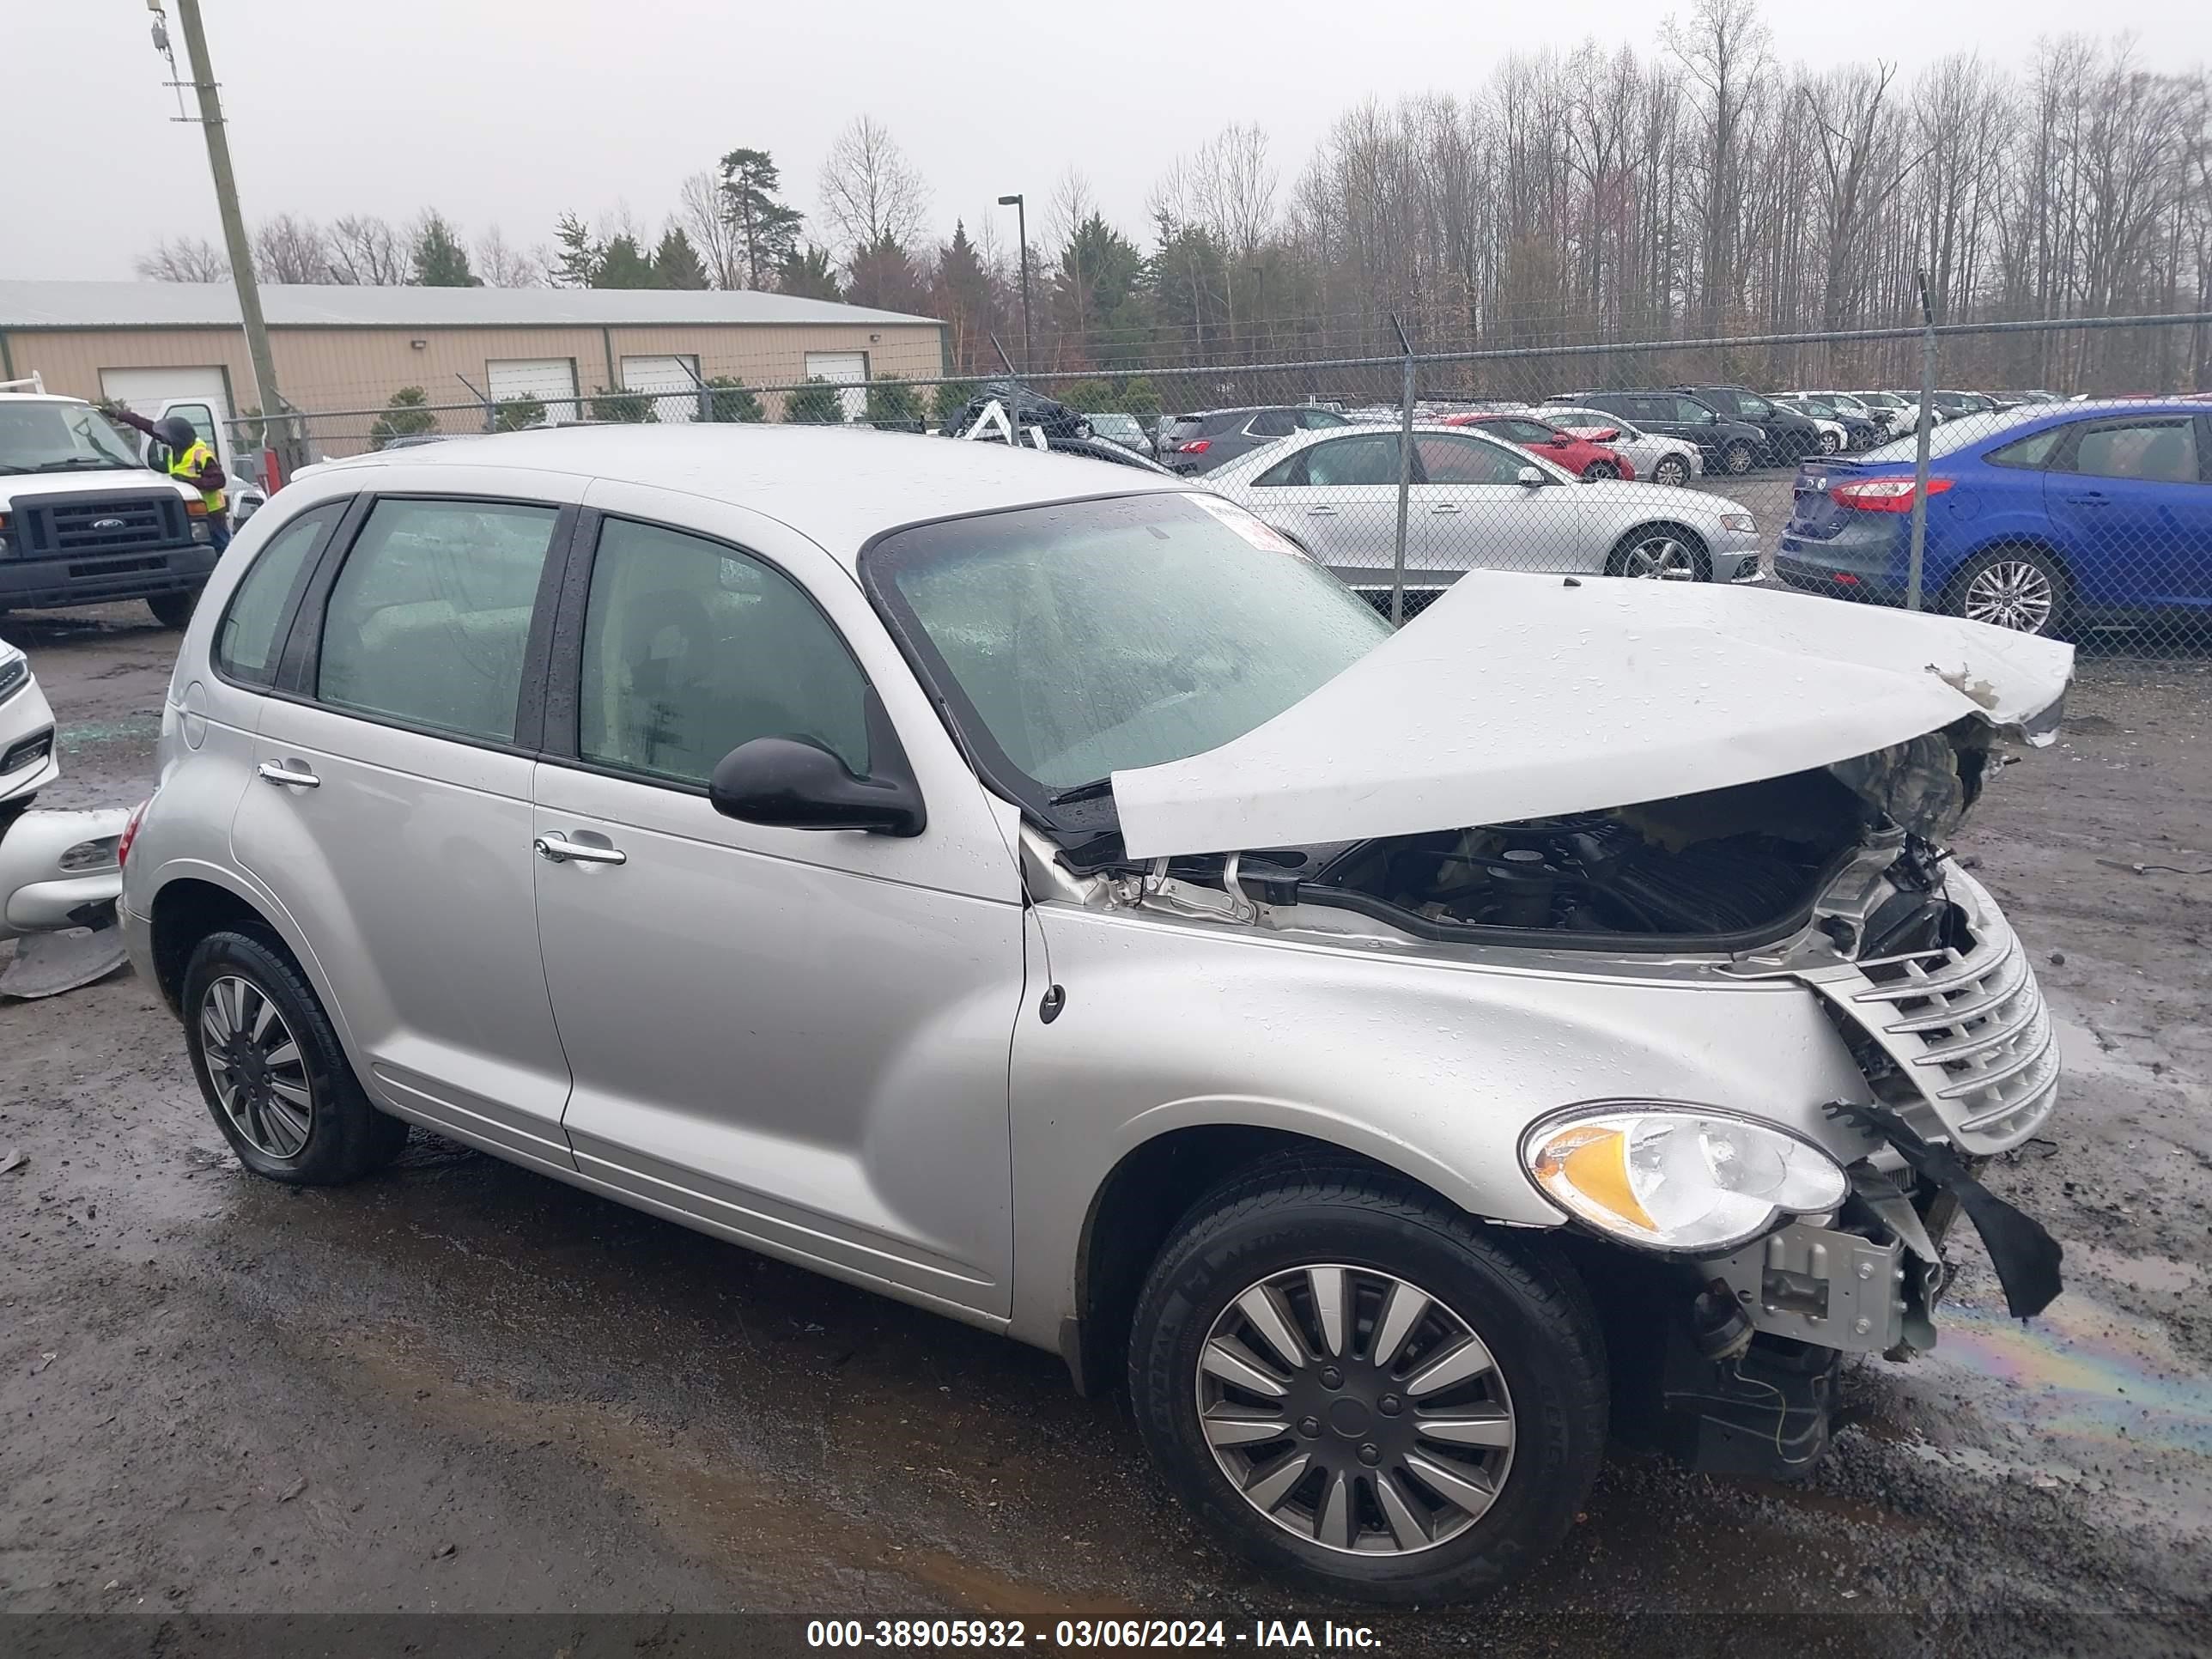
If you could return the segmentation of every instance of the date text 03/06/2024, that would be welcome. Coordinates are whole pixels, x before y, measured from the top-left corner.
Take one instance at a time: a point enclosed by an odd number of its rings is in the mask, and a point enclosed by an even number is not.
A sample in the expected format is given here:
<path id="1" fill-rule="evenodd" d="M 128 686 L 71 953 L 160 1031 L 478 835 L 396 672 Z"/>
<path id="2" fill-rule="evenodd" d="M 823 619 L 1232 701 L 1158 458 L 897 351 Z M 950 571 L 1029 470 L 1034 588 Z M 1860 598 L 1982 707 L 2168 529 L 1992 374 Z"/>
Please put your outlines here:
<path id="1" fill-rule="evenodd" d="M 933 1618 L 891 1620 L 810 1620 L 805 1639 L 810 1648 L 939 1650 L 951 1649 L 1158 1650 L 1244 1647 L 1260 1650 L 1371 1650 L 1381 1646 L 1371 1627 L 1324 1620 L 1260 1620 L 1238 1626 L 1218 1619 L 1064 1619 L 1048 1626 L 1017 1620 Z"/>

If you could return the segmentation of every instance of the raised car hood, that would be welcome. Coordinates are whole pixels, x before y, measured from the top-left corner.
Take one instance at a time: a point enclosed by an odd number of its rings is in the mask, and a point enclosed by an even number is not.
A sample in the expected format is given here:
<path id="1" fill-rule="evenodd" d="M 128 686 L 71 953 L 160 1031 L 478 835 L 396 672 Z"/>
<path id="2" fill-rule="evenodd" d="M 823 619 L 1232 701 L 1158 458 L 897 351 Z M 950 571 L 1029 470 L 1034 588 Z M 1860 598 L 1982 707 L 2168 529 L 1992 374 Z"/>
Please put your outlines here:
<path id="1" fill-rule="evenodd" d="M 1401 835 L 1597 810 L 1753 781 L 1853 759 L 1975 717 L 2036 743 L 2048 742 L 2072 668 L 2072 647 L 1948 617 L 1745 587 L 1473 571 L 1376 650 L 1279 715 L 1224 746 L 1176 762 L 1113 774 L 1113 791 L 1127 853 L 1139 859 Z"/>

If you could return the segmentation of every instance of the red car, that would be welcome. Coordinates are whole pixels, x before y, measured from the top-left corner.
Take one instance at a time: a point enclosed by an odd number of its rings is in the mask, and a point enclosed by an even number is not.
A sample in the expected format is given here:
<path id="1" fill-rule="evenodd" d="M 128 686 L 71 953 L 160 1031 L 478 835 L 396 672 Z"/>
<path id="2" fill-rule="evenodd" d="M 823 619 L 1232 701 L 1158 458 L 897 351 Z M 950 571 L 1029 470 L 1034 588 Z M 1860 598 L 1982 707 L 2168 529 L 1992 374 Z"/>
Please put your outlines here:
<path id="1" fill-rule="evenodd" d="M 1445 416 L 1443 424 L 1475 427 L 1535 453 L 1589 480 L 1612 478 L 1633 481 L 1634 467 L 1626 457 L 1604 445 L 1521 414 L 1474 412 Z M 1609 430 L 1603 436 L 1615 435 Z"/>

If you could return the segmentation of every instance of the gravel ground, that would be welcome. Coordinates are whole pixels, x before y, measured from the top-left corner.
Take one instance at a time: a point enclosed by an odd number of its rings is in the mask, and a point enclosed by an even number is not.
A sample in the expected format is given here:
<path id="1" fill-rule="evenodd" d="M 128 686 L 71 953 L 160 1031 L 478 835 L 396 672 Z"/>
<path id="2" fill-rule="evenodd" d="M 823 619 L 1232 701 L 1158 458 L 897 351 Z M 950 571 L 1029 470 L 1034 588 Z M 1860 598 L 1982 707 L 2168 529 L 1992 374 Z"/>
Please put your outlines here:
<path id="1" fill-rule="evenodd" d="M 340 1191 L 292 1192 L 246 1177 L 225 1150 L 190 1082 L 178 1030 L 149 986 L 126 975 L 50 1002 L 0 1006 L 0 1150 L 26 1158 L 0 1184 L 0 1651 L 149 1653 L 286 1649 L 520 1654 L 797 1650 L 800 1626 L 732 1626 L 682 1616 L 742 1612 L 889 1618 L 970 1609 L 1038 1621 L 1133 1614 L 1225 1619 L 1234 1646 L 1257 1619 L 1349 1620 L 1392 1652 L 1983 1654 L 2212 1649 L 2212 878 L 2134 872 L 2130 863 L 2212 866 L 2211 665 L 2087 659 L 2060 743 L 1998 779 L 1962 846 L 2027 937 L 2066 1032 L 2072 1080 L 2048 1137 L 1999 1162 L 1990 1180 L 2064 1240 L 2070 1289 L 2042 1320 L 2012 1324 L 1972 1237 L 1940 1352 L 1905 1367 L 1869 1362 L 1848 1375 L 1856 1418 L 1817 1476 L 1800 1488 L 1714 1480 L 1628 1454 L 1609 1463 L 1571 1540 L 1528 1580 L 1479 1607 L 1388 1615 L 1300 1604 L 1214 1554 L 1151 1478 L 1117 1406 L 1074 1397 L 1056 1360 L 719 1243 L 421 1134 L 390 1175 Z M 125 607 L 0 623 L 27 650 L 61 720 L 65 776 L 50 805 L 122 804 L 143 794 L 173 639 Z M 227 1623 L 224 1616 L 416 1613 L 544 1614 L 514 1623 L 373 1625 L 369 1645 L 346 1649 L 337 1624 Z"/>

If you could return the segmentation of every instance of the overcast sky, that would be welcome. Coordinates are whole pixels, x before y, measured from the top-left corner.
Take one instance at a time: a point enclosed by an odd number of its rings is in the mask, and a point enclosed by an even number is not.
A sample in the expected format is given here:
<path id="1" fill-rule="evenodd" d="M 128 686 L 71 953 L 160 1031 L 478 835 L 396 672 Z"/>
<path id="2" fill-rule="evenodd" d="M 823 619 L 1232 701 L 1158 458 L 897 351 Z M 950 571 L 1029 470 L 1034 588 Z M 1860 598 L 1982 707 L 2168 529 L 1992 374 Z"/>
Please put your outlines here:
<path id="1" fill-rule="evenodd" d="M 1055 182 L 1072 164 L 1082 169 L 1108 216 L 1139 233 L 1148 185 L 1166 166 L 1233 120 L 1261 123 L 1287 185 L 1336 114 L 1365 97 L 1469 89 L 1509 51 L 1595 36 L 1650 48 L 1674 0 L 1589 0 L 1559 7 L 1493 0 L 1267 0 L 1186 3 L 974 0 L 203 0 L 248 219 L 286 210 L 322 219 L 359 211 L 403 220 L 434 205 L 474 235 L 495 222 L 519 246 L 545 241 L 564 208 L 594 217 L 619 204 L 657 230 L 684 176 L 739 145 L 769 149 L 783 169 L 790 201 L 814 214 L 818 163 L 838 128 L 862 112 L 885 124 L 931 183 L 933 230 L 1000 217 L 1000 244 L 1012 247 L 1011 211 L 993 205 L 1000 193 L 1028 192 L 1034 240 Z M 177 124 L 143 0 L 0 0 L 0 276 L 129 278 L 133 254 L 166 235 L 220 236 L 198 131 Z M 2039 34 L 2080 27 L 2136 33 L 2147 66 L 2179 70 L 2212 58 L 2212 3 L 2179 0 L 1850 0 L 1766 6 L 1778 57 L 1815 64 L 1887 57 L 1911 71 L 1943 53 L 1972 50 L 2008 67 L 2026 61 Z"/>

